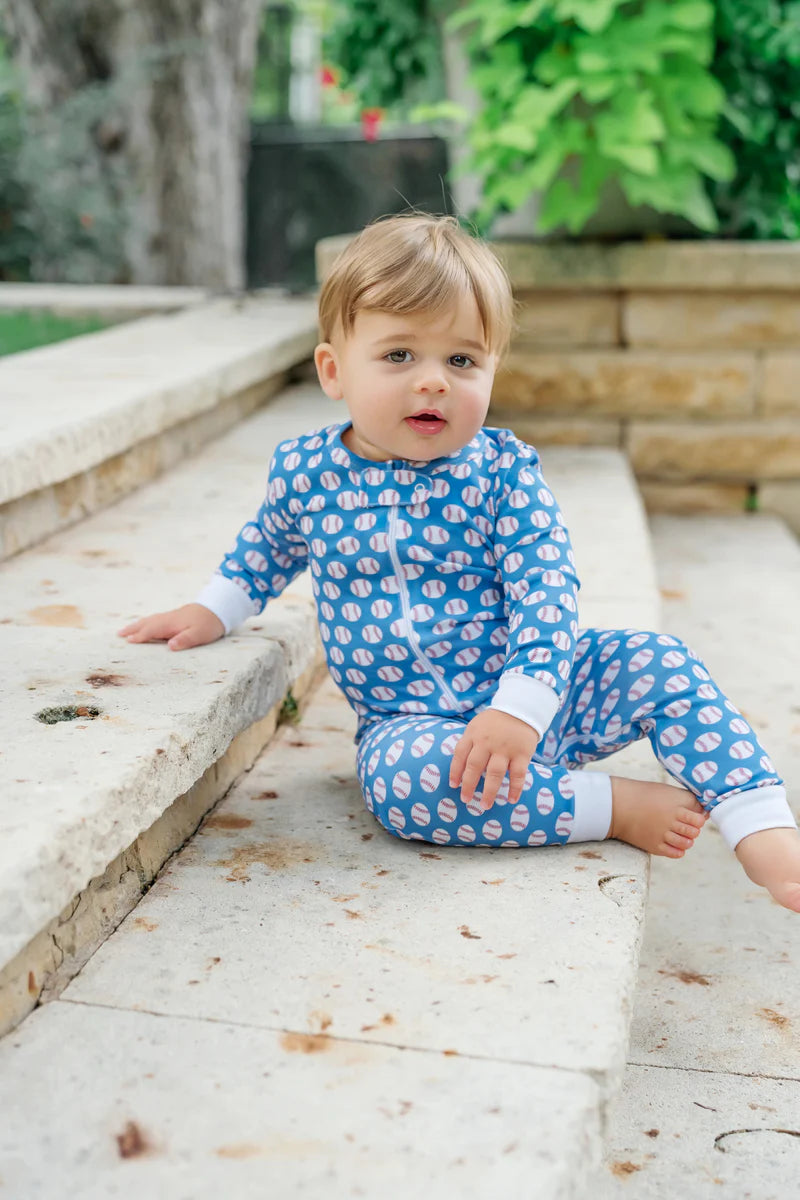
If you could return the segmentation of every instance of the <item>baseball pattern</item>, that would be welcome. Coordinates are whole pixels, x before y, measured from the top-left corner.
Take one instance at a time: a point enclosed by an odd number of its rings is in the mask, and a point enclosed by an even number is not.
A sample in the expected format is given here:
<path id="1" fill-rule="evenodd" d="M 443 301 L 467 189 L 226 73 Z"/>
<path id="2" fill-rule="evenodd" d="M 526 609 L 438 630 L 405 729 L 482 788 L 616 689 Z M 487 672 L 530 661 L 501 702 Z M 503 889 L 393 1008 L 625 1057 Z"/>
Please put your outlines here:
<path id="1" fill-rule="evenodd" d="M 401 713 L 452 716 L 473 712 L 491 699 L 503 671 L 528 674 L 561 695 L 569 677 L 577 633 L 577 582 L 571 546 L 559 506 L 540 473 L 537 452 L 505 429 L 483 429 L 461 451 L 427 462 L 371 462 L 352 453 L 342 442 L 343 423 L 279 444 L 272 460 L 266 498 L 255 520 L 248 521 L 218 572 L 246 591 L 258 611 L 308 565 L 330 673 L 359 717 L 359 733 L 377 720 Z"/>
<path id="2" fill-rule="evenodd" d="M 247 522 L 217 571 L 248 594 L 258 611 L 308 565 L 330 674 L 358 715 L 357 770 L 367 807 L 393 836 L 445 845 L 532 846 L 563 843 L 571 837 L 574 812 L 573 775 L 583 767 L 646 735 L 663 766 L 708 809 L 732 794 L 782 782 L 746 718 L 720 690 L 694 652 L 673 636 L 646 631 L 578 629 L 574 558 L 561 512 L 540 472 L 537 452 L 504 429 L 483 429 L 459 452 L 428 462 L 371 462 L 355 455 L 343 444 L 341 424 L 280 444 L 272 460 L 266 498 L 255 520 Z M 532 758 L 519 802 L 509 803 L 507 780 L 490 810 L 483 810 L 479 794 L 466 806 L 448 782 L 453 752 L 470 719 L 490 704 L 502 673 L 535 678 L 555 693 L 560 705 Z"/>
<path id="3" fill-rule="evenodd" d="M 646 736 L 665 769 L 707 809 L 739 791 L 783 783 L 748 722 L 712 680 L 694 652 L 673 636 L 646 631 L 581 629 L 570 683 L 560 708 L 531 761 L 519 802 L 510 805 L 506 780 L 490 810 L 460 801 L 460 789 L 449 787 L 449 769 L 456 743 L 473 713 L 456 720 L 396 717 L 370 726 L 358 744 L 357 771 L 364 795 L 373 797 L 372 813 L 390 833 L 402 838 L 422 838 L 440 845 L 531 846 L 560 844 L 569 840 L 574 812 L 573 775 L 583 764 L 605 757 L 633 741 Z M 409 804 L 400 806 L 392 782 L 402 761 L 404 787 L 410 779 Z M 675 666 L 685 667 L 686 686 L 676 699 Z M 609 686 L 622 672 L 630 682 L 626 689 Z M 608 662 L 611 656 L 619 669 L 608 675 Z M 403 812 L 406 823 L 399 825 L 396 812 Z"/>

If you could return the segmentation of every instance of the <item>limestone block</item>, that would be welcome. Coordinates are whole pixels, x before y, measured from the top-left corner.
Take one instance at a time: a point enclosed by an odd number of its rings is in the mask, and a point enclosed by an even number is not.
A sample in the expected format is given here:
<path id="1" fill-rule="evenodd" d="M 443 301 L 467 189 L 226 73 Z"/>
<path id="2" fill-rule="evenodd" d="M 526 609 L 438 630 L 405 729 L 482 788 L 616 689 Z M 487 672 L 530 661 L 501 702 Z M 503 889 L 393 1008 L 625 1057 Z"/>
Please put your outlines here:
<path id="1" fill-rule="evenodd" d="M 800 244 L 752 242 L 670 240 L 665 242 L 625 243 L 612 245 L 508 240 L 491 243 L 508 271 L 515 289 L 532 288 L 562 290 L 684 290 L 797 291 L 800 274 Z"/>
<path id="2" fill-rule="evenodd" d="M 115 502 L 131 491 L 161 474 L 267 402 L 286 383 L 287 373 L 281 372 L 222 401 L 217 407 L 189 418 L 180 424 L 142 441 L 75 476 L 27 494 L 0 506 L 0 562 L 54 533 Z"/>
<path id="3" fill-rule="evenodd" d="M 5 502 L 75 476 L 142 441 L 218 406 L 225 399 L 310 357 L 317 335 L 315 306 L 310 300 L 274 298 L 239 301 L 226 298 L 191 307 L 181 312 L 145 318 L 78 338 L 0 359 L 0 393 L 4 402 L 0 415 L 0 500 Z"/>
<path id="4" fill-rule="evenodd" d="M 677 514 L 690 514 L 706 512 L 743 512 L 749 497 L 749 487 L 744 484 L 694 483 L 666 483 L 646 478 L 638 478 L 639 487 L 648 512 L 665 512 Z"/>
<path id="5" fill-rule="evenodd" d="M 57 1002 L 32 1015 L 15 1037 L 0 1045 L 0 1103 L 3 1113 L 3 1191 L 15 1200 L 105 1200 L 146 1196 L 150 1200 L 211 1200 L 226 1195 L 242 1200 L 306 1198 L 340 1200 L 362 1197 L 401 1200 L 422 1189 L 428 1200 L 482 1200 L 491 1195 L 573 1200 L 591 1193 L 600 1168 L 601 1136 L 598 1087 L 588 1074 L 503 1060 L 477 1042 L 470 1054 L 440 1053 L 305 1032 L 305 1027 L 243 1027 L 232 1005 L 223 1023 Z M 261 1016 L 272 1006 L 273 986 L 267 977 Z M 204 968 L 195 986 L 182 989 L 188 994 L 201 992 L 210 973 Z"/>
<path id="6" fill-rule="evenodd" d="M 532 445 L 620 446 L 622 438 L 622 422 L 618 420 L 586 419 L 578 417 L 564 418 L 548 416 L 511 414 L 491 408 L 488 421 L 491 426 L 512 429 L 515 434 Z"/>
<path id="7" fill-rule="evenodd" d="M 141 315 L 182 309 L 201 303 L 212 295 L 203 288 L 168 286 L 25 283 L 1 283 L 0 288 L 0 309 L 10 310 L 23 309 L 47 310 L 62 315 L 114 315 L 115 319 L 127 319 Z"/>
<path id="8" fill-rule="evenodd" d="M 510 355 L 506 366 L 499 371 L 493 388 L 496 405 L 529 412 L 571 411 L 587 415 L 642 416 L 669 416 L 678 413 L 717 417 L 748 416 L 754 411 L 755 356 L 745 353 L 677 355 L 643 351 L 579 351 L 561 354 L 539 354 L 517 351 Z"/>
<path id="9" fill-rule="evenodd" d="M 259 754 L 274 735 L 282 712 L 283 698 L 266 715 L 236 736 L 222 757 L 210 765 L 195 785 L 176 799 L 156 821 L 67 904 L 63 911 L 32 939 L 10 962 L 0 969 L 0 1037 L 16 1026 L 37 1004 L 55 999 L 136 904 L 155 878 L 164 864 L 198 828 L 199 824 L 242 773 L 250 770 Z M 319 645 L 316 658 L 303 674 L 291 681 L 291 693 L 302 713 L 324 660 Z"/>
<path id="10" fill-rule="evenodd" d="M 798 332 L 795 343 L 799 348 L 797 353 L 775 353 L 766 355 L 763 366 L 763 377 L 758 408 L 767 415 L 800 415 L 800 320 L 797 320 Z"/>
<path id="11" fill-rule="evenodd" d="M 622 320 L 625 342 L 632 346 L 668 346 L 699 349 L 774 346 L 800 346 L 800 287 L 796 293 L 742 292 L 714 292 L 636 293 L 623 297 Z"/>
<path id="12" fill-rule="evenodd" d="M 800 477 L 800 428 L 797 422 L 781 421 L 762 422 L 750 421 L 731 422 L 724 425 L 710 422 L 641 422 L 633 421 L 626 432 L 626 444 L 636 474 L 676 480 L 702 479 L 750 482 L 761 480 L 794 479 Z"/>
<path id="13" fill-rule="evenodd" d="M 759 510 L 776 514 L 782 517 L 794 532 L 800 535 L 800 479 L 777 482 L 762 483 L 758 490 L 758 506 Z"/>
<path id="14" fill-rule="evenodd" d="M 614 294 L 581 293 L 562 293 L 527 290 L 517 294 L 516 299 L 520 306 L 517 313 L 517 331 L 514 344 L 518 346 L 613 346 L 619 343 L 620 299 Z"/>

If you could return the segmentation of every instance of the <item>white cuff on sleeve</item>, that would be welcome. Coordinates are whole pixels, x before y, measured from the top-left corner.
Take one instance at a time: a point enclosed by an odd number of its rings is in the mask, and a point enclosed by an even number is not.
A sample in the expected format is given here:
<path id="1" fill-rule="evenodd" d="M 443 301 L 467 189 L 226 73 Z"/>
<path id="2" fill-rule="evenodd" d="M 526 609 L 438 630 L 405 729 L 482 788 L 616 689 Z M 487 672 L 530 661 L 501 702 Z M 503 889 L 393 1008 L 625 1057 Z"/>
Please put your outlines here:
<path id="1" fill-rule="evenodd" d="M 242 588 L 225 576 L 218 574 L 213 576 L 199 594 L 195 597 L 195 601 L 211 610 L 223 623 L 227 634 L 257 612 L 257 606 Z"/>
<path id="2" fill-rule="evenodd" d="M 579 842 L 603 840 L 608 836 L 612 819 L 612 790 L 611 777 L 607 774 L 599 771 L 582 769 L 569 771 L 569 778 L 574 791 L 574 816 L 567 842 Z"/>
<path id="3" fill-rule="evenodd" d="M 733 795 L 722 801 L 710 810 L 710 815 L 728 846 L 732 849 L 745 837 L 753 833 L 773 828 L 797 828 L 797 823 L 789 807 L 784 788 L 778 784 L 747 790 Z"/>
<path id="4" fill-rule="evenodd" d="M 536 729 L 541 737 L 549 727 L 558 709 L 560 701 L 555 692 L 545 684 L 522 674 L 502 674 L 497 689 L 492 699 L 490 707 L 516 717 Z"/>

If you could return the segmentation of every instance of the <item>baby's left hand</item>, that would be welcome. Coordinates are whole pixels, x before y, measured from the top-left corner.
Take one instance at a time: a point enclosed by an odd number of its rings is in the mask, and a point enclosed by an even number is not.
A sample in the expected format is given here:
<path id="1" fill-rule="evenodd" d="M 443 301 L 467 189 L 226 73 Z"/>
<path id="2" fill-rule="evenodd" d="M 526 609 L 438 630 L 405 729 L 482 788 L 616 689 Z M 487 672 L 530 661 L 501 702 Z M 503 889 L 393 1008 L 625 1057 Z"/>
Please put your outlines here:
<path id="1" fill-rule="evenodd" d="M 461 786 L 461 799 L 465 804 L 471 800 L 480 777 L 484 774 L 483 803 L 485 809 L 490 808 L 507 773 L 509 777 L 509 802 L 515 804 L 520 798 L 530 760 L 540 738 L 538 731 L 523 721 L 498 710 L 489 708 L 480 713 L 470 721 L 456 747 L 451 765 L 449 780 L 451 788 Z"/>

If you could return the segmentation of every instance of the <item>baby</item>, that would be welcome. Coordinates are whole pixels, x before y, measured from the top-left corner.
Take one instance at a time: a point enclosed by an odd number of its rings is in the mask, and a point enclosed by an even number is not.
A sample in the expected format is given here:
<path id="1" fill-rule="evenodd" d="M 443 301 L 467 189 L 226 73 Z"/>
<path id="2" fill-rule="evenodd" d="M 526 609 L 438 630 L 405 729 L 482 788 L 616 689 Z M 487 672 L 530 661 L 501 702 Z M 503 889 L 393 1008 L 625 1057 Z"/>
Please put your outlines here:
<path id="1" fill-rule="evenodd" d="M 280 444 L 271 462 L 266 499 L 195 603 L 134 621 L 119 632 L 130 642 L 164 641 L 176 651 L 214 641 L 257 613 L 309 565 L 328 668 L 357 714 L 357 770 L 366 805 L 392 835 L 446 845 L 538 846 L 615 837 L 654 854 L 680 859 L 711 816 L 752 880 L 767 888 L 777 902 L 800 913 L 800 839 L 781 778 L 740 710 L 721 692 L 695 653 L 673 635 L 578 627 L 574 557 L 559 506 L 541 474 L 537 452 L 506 429 L 484 428 L 495 372 L 512 335 L 513 303 L 508 278 L 489 247 L 462 231 L 454 219 L 416 215 L 382 220 L 367 227 L 341 254 L 319 296 L 322 341 L 314 353 L 319 380 L 328 397 L 345 401 L 351 419 Z M 629 780 L 580 769 L 644 735 L 678 786 Z"/>

